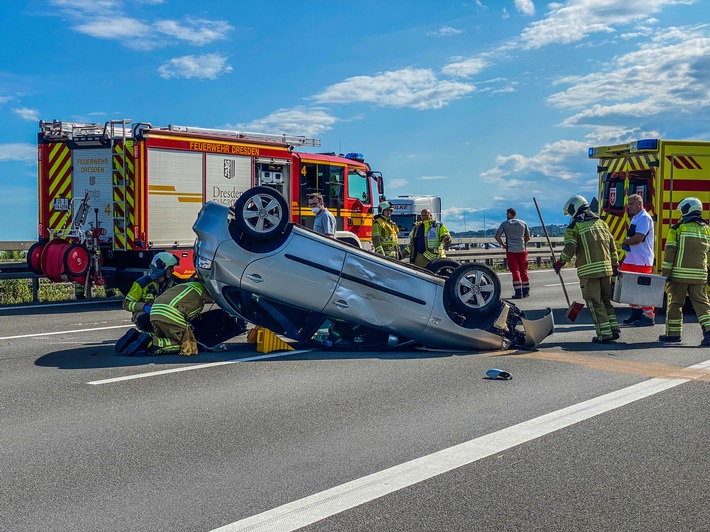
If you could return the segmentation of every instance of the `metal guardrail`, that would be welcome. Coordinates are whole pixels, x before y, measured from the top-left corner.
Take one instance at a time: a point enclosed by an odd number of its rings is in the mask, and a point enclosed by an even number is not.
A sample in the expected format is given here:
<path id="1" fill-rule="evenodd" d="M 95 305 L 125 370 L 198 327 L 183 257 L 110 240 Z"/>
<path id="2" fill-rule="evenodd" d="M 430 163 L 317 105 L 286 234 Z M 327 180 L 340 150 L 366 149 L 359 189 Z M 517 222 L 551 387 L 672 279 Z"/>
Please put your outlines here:
<path id="1" fill-rule="evenodd" d="M 26 251 L 37 241 L 0 241 L 0 251 Z"/>

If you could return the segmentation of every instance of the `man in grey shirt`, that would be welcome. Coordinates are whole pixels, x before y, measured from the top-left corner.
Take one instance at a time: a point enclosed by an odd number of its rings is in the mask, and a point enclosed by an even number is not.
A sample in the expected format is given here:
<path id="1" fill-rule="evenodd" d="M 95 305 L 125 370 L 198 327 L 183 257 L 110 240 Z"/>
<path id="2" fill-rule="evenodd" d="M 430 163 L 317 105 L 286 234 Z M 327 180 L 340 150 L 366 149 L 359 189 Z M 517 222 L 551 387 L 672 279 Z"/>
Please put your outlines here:
<path id="1" fill-rule="evenodd" d="M 521 299 L 529 296 L 529 280 L 527 270 L 527 254 L 526 245 L 530 238 L 529 228 L 525 222 L 516 218 L 516 210 L 513 208 L 508 208 L 506 212 L 506 220 L 500 226 L 495 236 L 495 240 L 506 250 L 506 257 L 511 274 L 515 293 L 512 299 Z M 501 237 L 505 233 L 505 243 Z"/>
<path id="2" fill-rule="evenodd" d="M 313 230 L 331 238 L 335 238 L 336 221 L 334 216 L 325 207 L 323 197 L 320 193 L 315 193 L 313 194 L 309 194 L 308 201 L 309 206 L 316 217 L 314 221 Z"/>

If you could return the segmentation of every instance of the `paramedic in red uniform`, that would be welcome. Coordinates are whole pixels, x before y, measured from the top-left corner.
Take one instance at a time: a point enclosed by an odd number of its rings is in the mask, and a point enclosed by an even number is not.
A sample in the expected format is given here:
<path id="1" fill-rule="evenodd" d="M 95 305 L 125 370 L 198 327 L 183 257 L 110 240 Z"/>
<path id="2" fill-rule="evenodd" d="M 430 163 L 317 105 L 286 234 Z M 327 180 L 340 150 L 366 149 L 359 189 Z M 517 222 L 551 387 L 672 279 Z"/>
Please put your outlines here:
<path id="1" fill-rule="evenodd" d="M 527 255 L 526 245 L 530 238 L 530 232 L 527 224 L 523 221 L 516 218 L 516 211 L 513 207 L 506 210 L 506 221 L 502 222 L 495 236 L 495 240 L 506 250 L 506 257 L 512 277 L 513 287 L 515 292 L 512 299 L 521 299 L 529 296 L 529 280 L 527 270 Z M 501 237 L 505 233 L 505 243 Z"/>
<path id="2" fill-rule="evenodd" d="M 631 218 L 629 227 L 627 231 L 627 237 L 621 244 L 622 250 L 627 251 L 621 266 L 621 271 L 652 274 L 654 261 L 654 244 L 655 240 L 653 220 L 643 206 L 643 198 L 637 194 L 628 195 L 627 204 L 627 211 Z M 638 327 L 653 326 L 655 322 L 655 316 L 654 307 L 643 307 L 631 303 L 631 315 L 622 323 Z"/>

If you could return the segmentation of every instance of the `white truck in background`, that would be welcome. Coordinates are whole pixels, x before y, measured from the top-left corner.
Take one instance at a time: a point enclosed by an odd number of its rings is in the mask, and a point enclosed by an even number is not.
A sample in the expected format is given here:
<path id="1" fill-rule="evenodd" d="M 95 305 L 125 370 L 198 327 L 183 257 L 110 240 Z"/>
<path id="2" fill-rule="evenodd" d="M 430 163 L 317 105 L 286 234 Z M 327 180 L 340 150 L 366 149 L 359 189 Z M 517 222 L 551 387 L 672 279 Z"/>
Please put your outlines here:
<path id="1" fill-rule="evenodd" d="M 399 226 L 399 242 L 400 246 L 406 246 L 409 242 L 409 236 L 415 222 L 421 219 L 420 213 L 424 209 L 429 209 L 433 214 L 436 220 L 441 221 L 442 212 L 441 203 L 441 198 L 433 195 L 402 195 L 386 200 L 391 203 L 393 209 L 392 220 Z"/>

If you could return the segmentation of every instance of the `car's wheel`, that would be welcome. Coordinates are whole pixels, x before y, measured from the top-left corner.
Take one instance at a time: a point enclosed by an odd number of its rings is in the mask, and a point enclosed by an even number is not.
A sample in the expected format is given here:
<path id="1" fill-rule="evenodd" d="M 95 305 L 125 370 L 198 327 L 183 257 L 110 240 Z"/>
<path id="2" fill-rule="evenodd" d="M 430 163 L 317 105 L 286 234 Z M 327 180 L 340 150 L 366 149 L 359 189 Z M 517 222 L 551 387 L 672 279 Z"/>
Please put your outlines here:
<path id="1" fill-rule="evenodd" d="M 452 271 L 446 281 L 445 289 L 455 310 L 465 315 L 480 315 L 485 314 L 495 308 L 500 300 L 501 290 L 500 280 L 494 271 L 486 265 L 477 263 L 466 263 Z"/>
<path id="2" fill-rule="evenodd" d="M 287 202 L 281 194 L 272 188 L 260 186 L 250 189 L 241 195 L 234 207 L 235 221 L 241 231 L 247 236 L 256 240 L 267 240 L 281 234 L 288 223 L 289 213 Z"/>
<path id="3" fill-rule="evenodd" d="M 460 263 L 455 260 L 446 258 L 439 258 L 441 259 L 436 259 L 430 262 L 425 268 L 429 271 L 437 275 L 444 277 L 449 277 L 453 271 L 461 265 Z"/>

